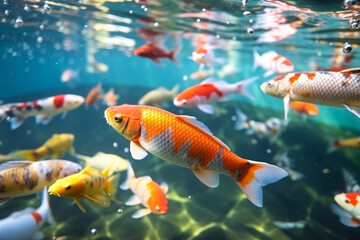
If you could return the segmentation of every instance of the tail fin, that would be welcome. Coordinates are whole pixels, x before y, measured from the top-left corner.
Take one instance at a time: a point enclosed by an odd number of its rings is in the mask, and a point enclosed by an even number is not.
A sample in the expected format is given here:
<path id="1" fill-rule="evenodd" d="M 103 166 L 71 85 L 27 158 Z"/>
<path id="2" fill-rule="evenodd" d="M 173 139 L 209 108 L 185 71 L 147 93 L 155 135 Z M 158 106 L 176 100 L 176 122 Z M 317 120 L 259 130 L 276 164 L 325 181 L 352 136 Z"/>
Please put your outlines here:
<path id="1" fill-rule="evenodd" d="M 33 150 L 19 150 L 21 151 L 17 151 L 11 154 L 11 158 L 14 159 L 19 159 L 32 161 L 36 161 L 40 159 L 40 156 Z"/>
<path id="2" fill-rule="evenodd" d="M 178 93 L 179 88 L 179 84 L 176 84 L 171 90 L 171 94 L 173 97 L 174 99 Z"/>
<path id="3" fill-rule="evenodd" d="M 111 200 L 115 200 L 115 198 L 118 188 L 120 176 L 118 173 L 116 173 L 110 176 L 110 172 L 114 172 L 110 170 L 112 170 L 114 163 L 114 162 L 107 167 L 107 168 L 102 171 L 102 175 L 108 179 L 107 185 L 105 190 L 106 194 L 110 197 Z"/>
<path id="4" fill-rule="evenodd" d="M 262 162 L 257 162 L 248 160 L 249 164 L 248 168 L 244 170 L 240 176 L 237 180 L 238 185 L 248 198 L 253 204 L 259 207 L 263 207 L 263 200 L 262 187 L 267 185 L 278 181 L 288 175 L 286 171 L 274 165 L 269 164 Z"/>
<path id="5" fill-rule="evenodd" d="M 36 209 L 36 211 L 43 219 L 41 220 L 46 220 L 40 224 L 42 224 L 46 221 L 47 222 L 51 225 L 55 227 L 56 223 L 52 215 L 49 202 L 48 193 L 46 187 L 44 187 L 42 193 L 42 199 L 40 207 Z"/>
<path id="6" fill-rule="evenodd" d="M 330 138 L 329 141 L 329 145 L 326 152 L 328 153 L 328 154 L 333 152 L 337 150 L 340 146 L 340 141 L 333 138 Z"/>
<path id="7" fill-rule="evenodd" d="M 258 66 L 260 66 L 261 61 L 261 57 L 257 51 L 253 51 L 254 60 L 253 69 L 254 70 L 256 70 Z"/>
<path id="8" fill-rule="evenodd" d="M 172 50 L 169 54 L 169 59 L 173 61 L 174 63 L 178 65 L 180 64 L 177 58 L 177 56 L 180 51 L 182 47 L 180 44 L 179 46 Z"/>
<path id="9" fill-rule="evenodd" d="M 237 88 L 237 91 L 238 93 L 247 97 L 250 99 L 254 99 L 253 95 L 251 94 L 249 90 L 249 86 L 255 81 L 259 78 L 257 77 L 252 77 L 238 82 L 236 83 L 235 84 Z"/>
<path id="10" fill-rule="evenodd" d="M 124 183 L 122 183 L 120 187 L 121 189 L 126 190 L 130 188 L 130 181 L 132 178 L 136 178 L 135 174 L 131 165 L 129 161 L 128 164 L 127 173 L 127 177 Z"/>

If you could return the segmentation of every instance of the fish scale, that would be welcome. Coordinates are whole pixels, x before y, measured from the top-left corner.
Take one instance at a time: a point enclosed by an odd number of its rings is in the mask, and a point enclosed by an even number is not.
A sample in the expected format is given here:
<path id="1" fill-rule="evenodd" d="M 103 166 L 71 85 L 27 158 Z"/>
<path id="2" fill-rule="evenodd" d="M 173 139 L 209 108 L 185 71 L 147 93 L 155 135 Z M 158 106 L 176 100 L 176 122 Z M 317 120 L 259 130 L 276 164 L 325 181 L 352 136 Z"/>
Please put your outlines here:
<path id="1" fill-rule="evenodd" d="M 130 149 L 133 159 L 142 159 L 147 155 L 146 151 L 166 161 L 182 167 L 190 168 L 202 183 L 210 187 L 217 187 L 219 183 L 218 173 L 230 176 L 236 181 L 238 185 L 252 202 L 258 207 L 262 207 L 262 186 L 278 181 L 287 175 L 286 171 L 276 166 L 261 162 L 257 162 L 241 158 L 230 151 L 228 147 L 213 135 L 207 127 L 193 116 L 176 115 L 161 109 L 155 107 L 140 105 L 131 105 L 123 104 L 123 105 L 111 107 L 105 110 L 105 116 L 106 120 L 115 130 L 126 138 L 131 141 Z"/>
<path id="2" fill-rule="evenodd" d="M 360 106 L 360 76 L 353 74 L 348 74 L 337 72 L 318 72 L 313 79 L 309 79 L 305 73 L 301 73 L 298 80 L 293 83 L 291 90 L 292 99 L 302 101 L 306 101 L 310 98 L 315 101 L 319 104 L 324 104 L 336 106 L 341 106 L 345 103 Z M 308 92 L 309 97 L 304 97 Z"/>

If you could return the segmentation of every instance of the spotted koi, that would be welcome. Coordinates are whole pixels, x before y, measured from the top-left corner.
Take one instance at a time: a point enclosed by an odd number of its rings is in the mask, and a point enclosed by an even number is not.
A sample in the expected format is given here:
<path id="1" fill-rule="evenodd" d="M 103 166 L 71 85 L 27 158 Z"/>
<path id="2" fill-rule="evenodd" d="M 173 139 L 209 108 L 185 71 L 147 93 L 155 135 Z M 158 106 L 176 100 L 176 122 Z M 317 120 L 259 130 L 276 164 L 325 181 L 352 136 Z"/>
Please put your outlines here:
<path id="1" fill-rule="evenodd" d="M 80 106 L 84 102 L 84 98 L 81 96 L 70 94 L 63 95 L 58 95 L 38 100 L 28 102 L 18 103 L 12 103 L 0 105 L 0 121 L 7 119 L 11 124 L 11 129 L 16 129 L 22 125 L 26 118 L 30 117 L 35 116 L 36 122 L 45 124 L 49 122 L 53 116 L 58 114 L 63 113 L 76 108 Z"/>
<path id="2" fill-rule="evenodd" d="M 4 163 L 0 165 L 0 201 L 8 200 L 10 198 L 28 195 L 41 191 L 44 187 L 48 187 L 56 181 L 57 179 L 62 178 L 80 171 L 81 167 L 79 164 L 64 160 L 48 160 L 44 161 L 35 162 L 21 161 L 13 161 Z"/>
<path id="3" fill-rule="evenodd" d="M 276 166 L 261 162 L 257 162 L 241 158 L 230 151 L 229 147 L 213 135 L 208 128 L 194 117 L 190 116 L 176 115 L 161 109 L 154 107 L 138 105 L 125 105 L 110 107 L 105 110 L 105 117 L 109 125 L 130 141 L 130 151 L 134 159 L 143 159 L 149 152 L 156 156 L 170 163 L 183 167 L 190 168 L 203 183 L 210 187 L 217 187 L 219 183 L 219 178 L 218 174 L 228 175 L 234 179 L 252 203 L 259 207 L 263 206 L 262 199 L 262 186 L 278 181 L 287 175 L 286 171 Z"/>
<path id="4" fill-rule="evenodd" d="M 291 73 L 279 76 L 263 83 L 261 86 L 262 91 L 267 94 L 275 97 L 282 98 L 284 102 L 285 114 L 285 119 L 287 119 L 287 115 L 290 107 L 290 101 L 298 101 L 307 102 L 315 104 L 325 105 L 337 107 L 344 107 L 357 116 L 360 117 L 360 68 L 356 69 L 347 69 L 340 72 L 329 72 L 325 71 L 305 72 Z"/>

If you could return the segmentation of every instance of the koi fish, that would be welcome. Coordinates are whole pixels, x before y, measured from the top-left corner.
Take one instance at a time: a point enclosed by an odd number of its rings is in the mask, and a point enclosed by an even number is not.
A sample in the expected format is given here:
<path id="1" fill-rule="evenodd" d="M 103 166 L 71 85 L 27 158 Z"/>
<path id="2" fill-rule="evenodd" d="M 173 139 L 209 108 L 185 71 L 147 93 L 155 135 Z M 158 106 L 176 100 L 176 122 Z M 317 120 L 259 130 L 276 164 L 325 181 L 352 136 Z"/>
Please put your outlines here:
<path id="1" fill-rule="evenodd" d="M 173 100 L 177 94 L 178 92 L 179 85 L 175 85 L 171 90 L 169 90 L 163 87 L 160 87 L 156 89 L 150 91 L 143 96 L 138 102 L 141 105 L 161 106 L 162 106 L 169 100 Z"/>
<path id="2" fill-rule="evenodd" d="M 81 172 L 74 174 L 58 180 L 53 184 L 49 187 L 48 192 L 52 195 L 62 197 L 74 198 L 76 203 L 82 212 L 87 213 L 84 207 L 80 201 L 80 198 L 83 198 L 102 207 L 108 207 L 110 204 L 110 200 L 114 200 L 117 191 L 117 187 L 119 179 L 119 175 L 108 176 L 111 166 L 108 166 L 104 171 L 100 172 L 99 170 L 89 167 L 84 168 Z"/>
<path id="3" fill-rule="evenodd" d="M 339 206 L 335 205 L 332 205 L 331 208 L 332 212 L 340 216 L 340 222 L 345 225 L 349 227 L 359 227 L 360 225 L 360 192 L 354 192 L 350 193 L 342 193 L 335 195 L 334 199 Z"/>
<path id="4" fill-rule="evenodd" d="M 100 101 L 104 97 L 102 88 L 101 83 L 99 83 L 89 91 L 85 99 L 85 104 L 86 106 L 90 106 L 95 105 L 95 107 L 97 106 L 96 104 L 99 99 Z"/>
<path id="5" fill-rule="evenodd" d="M 251 119 L 242 112 L 241 110 L 237 109 L 236 112 L 237 116 L 237 120 L 235 123 L 235 129 L 238 130 L 246 130 L 246 134 L 251 135 L 256 134 L 259 138 L 263 138 L 264 137 L 269 138 L 271 143 L 273 143 L 285 129 L 287 125 L 287 123 L 278 118 L 273 118 L 275 117 L 270 118 L 264 122 L 255 121 Z"/>
<path id="6" fill-rule="evenodd" d="M 72 134 L 54 134 L 50 139 L 46 141 L 43 145 L 36 149 L 32 150 L 22 150 L 16 151 L 7 155 L 0 155 L 0 161 L 5 161 L 19 159 L 23 159 L 31 161 L 35 161 L 49 157 L 61 158 L 66 151 L 70 152 L 71 154 L 75 154 L 75 151 L 73 147 L 74 135 Z"/>
<path id="7" fill-rule="evenodd" d="M 128 165 L 128 161 L 125 159 L 119 156 L 114 154 L 110 154 L 102 152 L 97 152 L 93 157 L 89 157 L 84 155 L 76 154 L 74 155 L 79 159 L 80 159 L 85 162 L 85 166 L 89 166 L 90 167 L 95 168 L 101 171 L 105 170 L 108 166 L 112 166 L 110 167 L 108 175 L 111 176 L 115 173 L 118 172 L 124 171 L 127 169 Z"/>
<path id="8" fill-rule="evenodd" d="M 66 94 L 64 95 L 58 95 L 42 99 L 36 100 L 30 102 L 16 103 L 11 103 L 3 105 L 0 105 L 0 121 L 1 121 L 7 118 L 11 125 L 11 129 L 14 130 L 22 125 L 26 118 L 31 117 L 35 115 L 36 123 L 40 123 L 47 124 L 51 119 L 54 116 L 61 113 L 65 113 L 80 106 L 84 102 L 84 98 L 81 96 L 70 94 Z"/>
<path id="9" fill-rule="evenodd" d="M 272 79 L 261 84 L 261 88 L 263 92 L 274 97 L 283 98 L 285 113 L 285 118 L 286 120 L 290 104 L 290 101 L 301 101 L 316 104 L 340 107 L 344 107 L 357 116 L 360 117 L 360 99 L 360 86 L 358 82 L 360 81 L 360 68 L 358 69 L 349 69 L 339 72 L 325 72 L 321 71 L 317 72 L 307 72 L 291 73 L 279 76 Z"/>
<path id="10" fill-rule="evenodd" d="M 290 104 L 290 108 L 294 110 L 297 114 L 302 114 L 305 116 L 316 116 L 319 114 L 319 110 L 317 106 L 314 104 L 305 102 L 297 101 L 291 101 Z"/>
<path id="11" fill-rule="evenodd" d="M 13 240 L 22 240 L 39 239 L 43 239 L 43 235 L 40 230 L 46 221 L 47 222 L 55 226 L 55 222 L 52 217 L 49 204 L 48 195 L 46 189 L 47 188 L 43 188 L 41 205 L 36 209 L 30 208 L 26 208 L 20 211 L 17 211 L 5 218 L 0 220 L 0 239 Z"/>
<path id="12" fill-rule="evenodd" d="M 209 77 L 214 74 L 214 69 L 210 69 L 208 70 L 199 70 L 192 73 L 191 72 L 190 78 L 193 79 L 198 80 L 202 80 Z"/>
<path id="13" fill-rule="evenodd" d="M 66 83 L 70 83 L 76 80 L 78 80 L 79 76 L 79 70 L 75 70 L 70 68 L 67 69 L 62 72 L 61 78 L 61 82 Z"/>
<path id="14" fill-rule="evenodd" d="M 127 178 L 125 182 L 120 186 L 124 190 L 130 189 L 135 194 L 124 204 L 130 206 L 139 204 L 143 204 L 146 208 L 136 211 L 131 217 L 136 219 L 147 215 L 151 213 L 158 214 L 162 214 L 167 212 L 168 208 L 168 202 L 165 195 L 168 190 L 168 186 L 164 181 L 160 185 L 153 181 L 150 176 L 144 176 L 136 178 L 136 177 L 130 163 L 128 163 L 127 174 Z"/>
<path id="15" fill-rule="evenodd" d="M 331 153 L 339 149 L 340 148 L 350 148 L 355 149 L 360 148 L 360 137 L 352 137 L 354 138 L 342 139 L 330 139 L 329 144 L 329 146 L 327 150 L 327 153 Z"/>
<path id="16" fill-rule="evenodd" d="M 13 161 L 4 163 L 0 165 L 0 201 L 5 201 L 11 198 L 16 197 L 29 195 L 41 191 L 44 187 L 48 187 L 56 181 L 56 180 L 78 172 L 82 169 L 80 165 L 76 163 L 64 160 L 46 160 L 44 161 L 35 162 L 23 161 Z"/>
<path id="17" fill-rule="evenodd" d="M 117 100 L 119 97 L 120 96 L 114 93 L 114 88 L 111 88 L 104 96 L 104 103 L 108 106 L 112 106 L 116 105 Z"/>
<path id="18" fill-rule="evenodd" d="M 178 63 L 178 62 L 176 57 L 181 48 L 182 47 L 178 47 L 173 50 L 169 52 L 167 52 L 154 44 L 150 43 L 151 44 L 145 44 L 134 50 L 134 54 L 138 56 L 148 58 L 155 62 L 157 64 L 161 65 L 162 63 L 159 58 L 167 58 L 176 63 Z"/>
<path id="19" fill-rule="evenodd" d="M 209 68 L 214 68 L 216 64 L 225 64 L 225 60 L 222 58 L 216 58 L 213 50 L 214 48 L 213 46 L 207 45 L 206 44 L 203 46 L 198 48 L 194 51 L 192 52 L 192 56 L 190 57 L 189 58 L 200 65 L 199 69 L 202 70 L 204 66 L 211 67 Z"/>
<path id="20" fill-rule="evenodd" d="M 275 73 L 280 74 L 288 73 L 293 71 L 294 70 L 294 66 L 290 60 L 274 51 L 270 51 L 266 52 L 261 55 L 260 56 L 258 52 L 254 51 L 254 61 L 253 70 L 254 70 L 259 66 L 260 66 L 267 71 L 264 75 L 266 77 L 271 75 Z"/>
<path id="21" fill-rule="evenodd" d="M 259 207 L 262 207 L 262 186 L 275 182 L 287 176 L 287 172 L 279 167 L 265 163 L 248 160 L 241 158 L 230 151 L 229 147 L 225 145 L 222 141 L 215 137 L 205 125 L 191 116 L 177 115 L 155 107 L 136 105 L 123 105 L 111 107 L 105 110 L 105 117 L 108 124 L 127 139 L 130 140 L 130 150 L 131 154 L 134 159 L 143 159 L 149 151 L 155 156 L 168 162 L 183 167 L 190 168 L 195 174 L 201 182 L 210 187 L 217 187 L 219 183 L 219 174 L 227 175 L 233 178 L 252 203 Z"/>
<path id="22" fill-rule="evenodd" d="M 187 89 L 177 95 L 173 102 L 176 106 L 185 108 L 189 108 L 198 107 L 202 111 L 209 114 L 214 114 L 214 109 L 211 103 L 221 101 L 225 101 L 230 94 L 241 94 L 250 98 L 253 98 L 247 89 L 249 85 L 257 79 L 257 77 L 253 77 L 236 83 L 230 84 L 224 81 L 213 79 L 215 78 L 209 78 L 198 84 Z"/>

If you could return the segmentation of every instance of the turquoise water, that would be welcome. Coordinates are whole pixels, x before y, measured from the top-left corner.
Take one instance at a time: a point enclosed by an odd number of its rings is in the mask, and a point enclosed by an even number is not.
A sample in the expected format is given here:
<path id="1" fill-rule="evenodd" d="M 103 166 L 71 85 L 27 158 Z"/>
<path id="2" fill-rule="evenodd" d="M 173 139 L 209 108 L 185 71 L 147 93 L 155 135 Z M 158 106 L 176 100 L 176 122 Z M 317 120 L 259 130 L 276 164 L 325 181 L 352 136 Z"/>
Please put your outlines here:
<path id="1" fill-rule="evenodd" d="M 345 42 L 349 42 L 353 49 L 347 56 L 355 57 L 348 63 L 339 63 L 350 68 L 358 67 L 359 29 L 350 29 L 348 21 L 355 12 L 340 18 L 339 11 L 345 11 L 342 1 L 325 4 L 319 1 L 249 1 L 248 7 L 242 7 L 241 1 L 151 1 L 145 4 L 132 1 L 7 1 L 0 2 L 0 67 L 1 84 L 0 98 L 4 103 L 28 101 L 64 93 L 78 94 L 85 97 L 92 87 L 101 82 L 105 91 L 114 86 L 115 93 L 120 95 L 118 103 L 136 104 L 145 93 L 160 86 L 171 88 L 178 83 L 181 91 L 201 81 L 190 79 L 190 74 L 198 70 L 199 65 L 188 58 L 197 47 L 192 44 L 199 33 L 222 43 L 214 51 L 216 56 L 226 61 L 215 66 L 215 71 L 220 71 L 227 63 L 236 69 L 223 79 L 231 83 L 255 76 L 260 77 L 249 89 L 254 99 L 248 99 L 241 96 L 232 96 L 228 101 L 215 104 L 221 114 L 209 115 L 197 109 L 179 109 L 170 102 L 163 108 L 174 113 L 195 116 L 204 123 L 239 156 L 246 158 L 275 164 L 278 155 L 287 150 L 293 160 L 294 169 L 305 175 L 304 179 L 293 181 L 289 177 L 264 188 L 264 208 L 258 208 L 251 204 L 230 177 L 221 176 L 219 188 L 214 189 L 208 188 L 199 181 L 190 170 L 171 165 L 151 155 L 141 161 L 134 161 L 126 150 L 130 143 L 107 125 L 103 114 L 106 106 L 99 101 L 99 108 L 82 106 L 68 113 L 64 119 L 57 115 L 48 125 L 37 125 L 31 117 L 19 129 L 11 130 L 7 121 L 0 122 L 0 155 L 16 150 L 37 148 L 55 133 L 71 133 L 75 135 L 74 147 L 77 153 L 92 156 L 99 151 L 117 154 L 131 161 L 137 176 L 149 175 L 158 183 L 165 181 L 169 186 L 169 211 L 163 215 L 149 215 L 137 220 L 130 217 L 141 206 L 129 207 L 123 204 L 131 196 L 130 191 L 119 190 L 117 196 L 118 201 L 105 208 L 85 202 L 88 213 L 82 213 L 71 199 L 51 197 L 52 212 L 57 223 L 55 227 L 46 224 L 43 229 L 44 239 L 55 237 L 62 239 L 358 239 L 360 229 L 343 226 L 330 208 L 335 194 L 346 190 L 341 169 L 346 168 L 360 182 L 359 153 L 357 149 L 341 149 L 331 154 L 325 153 L 330 138 L 340 139 L 359 136 L 358 118 L 345 109 L 319 106 L 320 116 L 310 116 L 304 121 L 302 117 L 291 112 L 289 116 L 291 120 L 282 134 L 271 144 L 268 139 L 247 134 L 243 131 L 234 131 L 236 109 L 240 109 L 252 119 L 263 122 L 271 117 L 283 118 L 283 101 L 264 94 L 259 87 L 262 82 L 276 76 L 264 77 L 265 69 L 253 70 L 253 50 L 263 53 L 272 49 L 293 61 L 295 71 L 312 71 L 315 64 L 325 68 L 334 66 L 333 57 L 339 55 L 341 60 Z M 139 29 L 151 29 L 162 33 L 158 40 L 169 50 L 181 46 L 177 64 L 162 58 L 163 65 L 158 65 L 149 59 L 133 55 L 133 50 L 147 42 L 139 36 Z M 276 42 L 259 42 L 263 34 L 270 30 L 267 23 L 278 21 L 280 25 L 296 23 L 295 34 Z M 35 196 L 14 199 L 0 207 L 0 218 L 6 217 L 12 212 L 29 206 L 37 207 L 40 200 Z M 289 222 L 306 221 L 305 228 L 282 229 L 274 225 L 275 221 Z M 63 71 L 70 68 L 79 73 L 69 84 L 61 81 Z M 206 9 L 212 12 L 210 19 L 203 16 L 181 17 L 180 13 L 203 13 Z M 107 69 L 92 70 L 91 58 L 105 65 Z M 64 159 L 78 161 L 73 157 L 65 154 Z M 253 28 L 254 34 L 247 34 L 249 28 Z M 244 16 L 244 11 L 250 11 L 250 16 Z M 127 174 L 121 173 L 121 182 Z M 96 229 L 96 234 L 92 234 L 92 229 Z"/>

